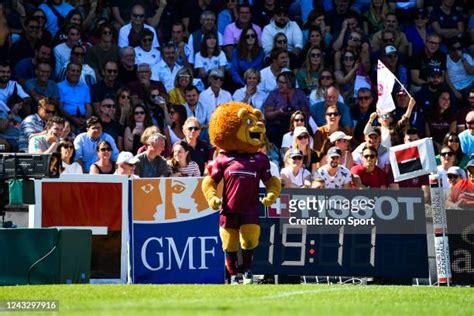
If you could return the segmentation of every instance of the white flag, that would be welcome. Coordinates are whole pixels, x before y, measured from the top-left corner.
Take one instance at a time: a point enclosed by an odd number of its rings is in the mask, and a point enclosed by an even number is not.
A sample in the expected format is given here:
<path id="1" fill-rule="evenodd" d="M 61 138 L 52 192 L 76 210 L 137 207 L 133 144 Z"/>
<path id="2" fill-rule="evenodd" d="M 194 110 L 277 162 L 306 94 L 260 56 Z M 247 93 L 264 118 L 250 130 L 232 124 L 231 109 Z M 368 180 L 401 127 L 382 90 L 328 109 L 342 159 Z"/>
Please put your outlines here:
<path id="1" fill-rule="evenodd" d="M 437 171 L 437 166 L 434 153 L 433 143 L 431 138 L 425 138 L 405 144 L 394 146 L 389 148 L 389 157 L 395 182 L 397 182 L 428 174 Z"/>
<path id="2" fill-rule="evenodd" d="M 377 74 L 378 98 L 377 102 L 376 107 L 378 113 L 383 114 L 393 111 L 395 107 L 394 101 L 391 94 L 395 83 L 396 79 L 395 75 L 378 59 Z"/>

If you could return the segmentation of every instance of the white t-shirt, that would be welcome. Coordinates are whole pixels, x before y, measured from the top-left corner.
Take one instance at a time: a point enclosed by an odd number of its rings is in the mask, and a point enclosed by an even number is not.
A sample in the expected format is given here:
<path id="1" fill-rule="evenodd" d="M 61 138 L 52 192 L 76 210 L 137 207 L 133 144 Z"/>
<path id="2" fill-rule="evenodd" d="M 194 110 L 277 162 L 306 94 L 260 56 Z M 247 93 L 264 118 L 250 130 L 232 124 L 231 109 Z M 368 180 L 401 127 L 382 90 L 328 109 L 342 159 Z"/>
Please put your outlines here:
<path id="1" fill-rule="evenodd" d="M 474 81 L 474 76 L 467 73 L 461 60 L 461 59 L 456 62 L 453 61 L 448 54 L 446 60 L 447 71 L 450 79 L 456 90 L 461 90 L 470 86 Z M 474 66 L 473 58 L 468 54 L 463 54 L 463 58 L 465 59 L 467 63 L 471 65 L 471 67 Z"/>
<path id="2" fill-rule="evenodd" d="M 324 180 L 326 188 L 344 188 L 344 186 L 352 181 L 352 178 L 350 170 L 340 164 L 337 168 L 336 174 L 333 176 L 330 175 L 327 170 L 327 165 L 326 165 L 319 168 L 315 173 L 314 178 L 321 178 Z"/>
<path id="3" fill-rule="evenodd" d="M 62 173 L 60 174 L 83 174 L 83 170 L 81 166 L 78 162 L 73 162 L 72 164 L 68 164 L 63 161 L 62 164 L 62 165 L 64 169 Z"/>
<path id="4" fill-rule="evenodd" d="M 278 85 L 277 87 L 276 77 L 271 70 L 270 66 L 266 67 L 267 68 L 262 69 L 260 73 L 261 77 L 261 81 L 257 87 L 258 90 L 263 92 L 267 94 L 276 89 L 277 89 Z M 287 68 L 285 68 L 280 71 L 280 73 L 284 71 L 291 71 Z"/>
<path id="5" fill-rule="evenodd" d="M 24 91 L 24 90 L 20 84 L 13 80 L 9 80 L 7 84 L 6 88 L 2 89 L 0 87 L 0 101 L 4 102 L 6 104 L 8 100 L 8 99 L 13 93 L 16 85 L 17 90 L 17 94 L 23 99 L 31 97 Z"/>
<path id="6" fill-rule="evenodd" d="M 161 53 L 157 49 L 153 48 L 148 52 L 144 51 L 140 46 L 134 48 L 136 57 L 135 60 L 135 64 L 139 65 L 137 64 L 145 63 L 150 65 L 152 73 L 151 80 L 159 81 L 157 80 L 159 80 L 157 68 L 154 66 L 157 65 L 161 60 Z"/>
<path id="7" fill-rule="evenodd" d="M 267 93 L 257 90 L 257 92 L 252 95 L 247 102 L 255 108 L 261 110 L 263 113 L 263 104 L 265 101 L 267 97 Z M 247 87 L 246 86 L 244 87 L 236 90 L 233 95 L 233 100 L 236 101 L 242 101 L 244 100 Z"/>
<path id="8" fill-rule="evenodd" d="M 217 69 L 222 66 L 226 66 L 227 64 L 227 60 L 225 55 L 221 50 L 218 56 L 204 57 L 203 58 L 200 52 L 199 52 L 195 55 L 194 66 L 195 69 L 200 68 L 204 68 L 204 69 L 208 74 L 212 69 Z"/>
<path id="9" fill-rule="evenodd" d="M 293 174 L 291 167 L 284 167 L 281 171 L 281 177 L 286 176 L 291 182 L 292 183 L 297 186 L 300 187 L 304 185 L 304 179 L 312 174 L 307 170 L 308 169 L 302 167 L 296 175 Z"/>

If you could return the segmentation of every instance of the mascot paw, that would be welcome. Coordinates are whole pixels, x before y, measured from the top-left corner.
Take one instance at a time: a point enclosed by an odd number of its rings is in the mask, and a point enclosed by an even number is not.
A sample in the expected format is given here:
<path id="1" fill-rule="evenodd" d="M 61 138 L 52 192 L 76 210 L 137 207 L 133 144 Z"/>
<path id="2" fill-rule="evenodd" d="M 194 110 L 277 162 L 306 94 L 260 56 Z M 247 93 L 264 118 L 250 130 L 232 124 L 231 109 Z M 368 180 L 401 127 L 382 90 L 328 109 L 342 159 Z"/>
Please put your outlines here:
<path id="1" fill-rule="evenodd" d="M 214 210 L 218 210 L 220 207 L 222 203 L 222 201 L 219 197 L 215 196 L 212 196 L 208 201 L 209 207 L 213 209 Z"/>
<path id="2" fill-rule="evenodd" d="M 274 193 L 269 193 L 262 199 L 262 203 L 266 206 L 268 207 L 270 206 L 276 201 L 277 197 Z"/>

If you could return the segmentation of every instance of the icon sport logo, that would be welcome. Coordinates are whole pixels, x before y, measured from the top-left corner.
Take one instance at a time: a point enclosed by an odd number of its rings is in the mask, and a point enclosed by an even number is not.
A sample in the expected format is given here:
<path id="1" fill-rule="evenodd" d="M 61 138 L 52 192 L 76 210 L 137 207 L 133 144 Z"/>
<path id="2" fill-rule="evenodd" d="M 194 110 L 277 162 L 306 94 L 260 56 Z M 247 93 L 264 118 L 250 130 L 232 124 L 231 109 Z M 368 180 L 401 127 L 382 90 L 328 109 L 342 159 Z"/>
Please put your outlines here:
<path id="1" fill-rule="evenodd" d="M 201 189 L 202 178 L 167 178 L 165 179 L 139 179 L 132 181 L 132 194 L 133 218 L 134 222 L 153 223 L 165 223 L 191 220 L 202 217 L 214 212 L 208 206 L 207 202 Z"/>

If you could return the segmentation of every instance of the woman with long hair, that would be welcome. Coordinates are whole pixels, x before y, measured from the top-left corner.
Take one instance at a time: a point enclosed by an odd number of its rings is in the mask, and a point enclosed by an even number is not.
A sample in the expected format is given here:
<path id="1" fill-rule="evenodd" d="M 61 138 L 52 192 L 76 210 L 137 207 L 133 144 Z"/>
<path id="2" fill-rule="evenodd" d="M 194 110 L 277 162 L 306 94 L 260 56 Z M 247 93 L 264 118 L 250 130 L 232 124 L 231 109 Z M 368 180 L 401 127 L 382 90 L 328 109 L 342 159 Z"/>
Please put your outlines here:
<path id="1" fill-rule="evenodd" d="M 286 188 L 307 188 L 311 187 L 312 183 L 311 178 L 311 172 L 305 168 L 303 161 L 304 157 L 301 151 L 296 149 L 288 150 L 285 156 L 285 167 L 281 170 L 281 174 L 282 186 Z"/>
<path id="2" fill-rule="evenodd" d="M 384 22 L 386 14 L 390 12 L 390 8 L 386 0 L 370 0 L 369 10 L 363 13 L 363 26 L 365 34 L 371 35 L 376 33 L 384 28 Z"/>
<path id="3" fill-rule="evenodd" d="M 169 115 L 167 97 L 158 87 L 154 86 L 150 86 L 150 87 L 146 89 L 145 95 L 146 101 L 145 99 L 145 104 L 149 111 L 152 118 L 152 123 L 160 128 L 160 130 L 164 130 L 166 125 L 170 124 L 171 120 Z"/>
<path id="4" fill-rule="evenodd" d="M 116 113 L 116 120 L 123 126 L 125 126 L 130 115 L 131 107 L 131 91 L 127 88 L 123 87 L 118 89 L 116 95 L 116 102 L 117 106 Z"/>
<path id="5" fill-rule="evenodd" d="M 177 73 L 174 82 L 174 88 L 170 90 L 169 95 L 169 102 L 172 104 L 178 104 L 183 105 L 186 103 L 184 89 L 189 86 L 193 85 L 193 77 L 192 70 L 186 67 L 182 67 Z"/>
<path id="6" fill-rule="evenodd" d="M 201 51 L 195 55 L 195 62 L 194 67 L 196 70 L 198 76 L 206 83 L 209 72 L 214 69 L 220 69 L 223 73 L 227 64 L 227 59 L 224 53 L 220 48 L 217 42 L 217 38 L 216 34 L 212 32 L 207 32 L 209 33 L 205 33 L 202 40 Z"/>
<path id="7" fill-rule="evenodd" d="M 321 70 L 324 69 L 324 56 L 323 52 L 320 47 L 314 46 L 307 51 L 306 58 L 296 76 L 299 88 L 304 91 L 307 95 L 313 90 L 317 88 L 318 84 L 318 80 L 320 75 Z"/>
<path id="8" fill-rule="evenodd" d="M 74 161 L 75 153 L 75 148 L 73 142 L 70 140 L 62 140 L 59 144 L 57 148 L 57 153 L 61 155 L 62 165 L 63 169 L 61 174 L 83 174 L 83 168 L 79 163 Z"/>
<path id="9" fill-rule="evenodd" d="M 109 142 L 104 140 L 99 142 L 96 149 L 98 158 L 100 159 L 91 165 L 89 174 L 113 174 L 115 171 L 115 163 L 111 159 L 112 151 L 112 147 Z"/>
<path id="10" fill-rule="evenodd" d="M 325 101 L 326 94 L 329 87 L 334 86 L 338 88 L 333 72 L 329 69 L 325 69 L 321 70 L 318 80 L 317 87 L 310 93 L 309 98 L 310 104 L 314 104 L 320 102 Z M 343 97 L 339 94 L 338 102 L 344 103 Z"/>
<path id="11" fill-rule="evenodd" d="M 289 132 L 283 135 L 281 149 L 283 152 L 283 156 L 286 152 L 286 151 L 292 147 L 294 136 L 294 130 L 298 127 L 305 127 L 310 134 L 313 135 L 311 128 L 309 124 L 307 115 L 302 111 L 298 111 L 293 112 L 290 118 L 289 128 Z M 310 137 L 310 147 L 313 148 L 313 137 Z"/>
<path id="12" fill-rule="evenodd" d="M 191 160 L 191 146 L 184 140 L 176 142 L 173 146 L 173 157 L 167 162 L 171 166 L 172 172 L 172 176 L 177 177 L 197 177 L 201 176 L 200 170 L 198 164 Z"/>
<path id="13" fill-rule="evenodd" d="M 337 82 L 339 86 L 339 90 L 344 99 L 347 104 L 353 105 L 355 102 L 353 95 L 354 93 L 354 87 L 356 75 L 358 70 L 360 66 L 360 62 L 357 55 L 353 51 L 346 50 L 340 55 L 341 59 L 339 65 L 340 63 L 340 68 L 336 68 L 334 74 Z"/>
<path id="14" fill-rule="evenodd" d="M 165 131 L 165 135 L 170 141 L 171 145 L 181 140 L 185 140 L 185 136 L 183 131 L 183 127 L 185 122 L 187 118 L 187 114 L 185 106 L 172 104 L 170 107 L 169 112 L 171 120 L 171 125 L 168 125 L 168 127 Z"/>
<path id="15" fill-rule="evenodd" d="M 138 104 L 132 107 L 132 111 L 129 117 L 129 120 L 124 132 L 124 149 L 135 154 L 137 153 L 137 151 L 141 146 L 140 138 L 146 128 L 152 125 L 152 121 L 150 113 L 147 107 L 143 104 Z"/>
<path id="16" fill-rule="evenodd" d="M 244 73 L 250 68 L 259 69 L 263 69 L 263 63 L 264 53 L 262 48 L 260 47 L 256 31 L 251 27 L 246 29 L 242 30 L 238 43 L 232 52 L 231 65 L 231 74 L 234 82 L 241 87 L 245 85 L 245 81 L 243 77 Z"/>
<path id="17" fill-rule="evenodd" d="M 354 53 L 354 55 L 358 57 L 358 60 L 361 64 L 363 70 L 367 73 L 369 73 L 371 69 L 370 57 L 369 44 L 368 42 L 363 41 L 363 36 L 361 32 L 355 31 L 351 31 L 345 40 L 343 45 L 341 49 L 337 50 L 334 55 L 334 69 L 338 70 L 342 69 L 343 53 L 350 51 Z"/>
<path id="18" fill-rule="evenodd" d="M 460 144 L 460 140 L 457 133 L 453 132 L 448 132 L 445 136 L 443 140 L 442 147 L 448 146 L 449 147 L 454 151 L 455 155 L 455 160 L 454 165 L 464 169 L 470 159 L 470 156 L 464 154 L 462 151 Z M 440 163 L 440 155 L 436 155 L 436 159 L 438 166 Z"/>
<path id="19" fill-rule="evenodd" d="M 66 41 L 68 36 L 67 37 L 68 28 L 73 25 L 77 27 L 80 31 L 81 35 L 81 40 L 80 38 L 78 44 L 81 45 L 83 44 L 82 40 L 83 26 L 82 24 L 83 20 L 81 13 L 77 10 L 73 8 L 64 18 L 64 20 L 60 26 L 60 29 L 55 36 L 53 40 L 53 45 L 55 46 L 62 43 Z"/>
<path id="20" fill-rule="evenodd" d="M 52 36 L 50 32 L 46 29 L 47 19 L 47 17 L 44 11 L 40 8 L 37 8 L 31 12 L 29 16 L 34 17 L 38 19 L 40 28 L 39 33 L 39 37 L 41 42 L 46 43 L 50 43 L 52 40 Z"/>
<path id="21" fill-rule="evenodd" d="M 329 136 L 333 133 L 337 131 L 342 131 L 346 133 L 346 134 L 350 134 L 350 130 L 345 129 L 340 125 L 341 117 L 341 113 L 336 105 L 331 105 L 326 108 L 326 115 L 325 113 L 327 124 L 322 126 L 318 128 L 315 134 L 315 142 L 314 149 L 321 154 L 325 154 L 327 150 L 331 147 L 330 144 Z"/>
<path id="22" fill-rule="evenodd" d="M 302 126 L 295 128 L 292 147 L 293 150 L 300 150 L 303 155 L 303 161 L 305 168 L 309 170 L 313 175 L 317 170 L 319 166 L 320 158 L 317 152 L 312 149 L 310 141 L 312 137 L 306 128 Z"/>
<path id="23" fill-rule="evenodd" d="M 436 103 L 427 111 L 426 116 L 425 133 L 426 137 L 432 137 L 439 150 L 445 136 L 448 132 L 457 133 L 457 120 L 456 115 L 451 104 L 451 97 L 449 89 L 441 89 L 436 95 L 434 99 Z"/>

